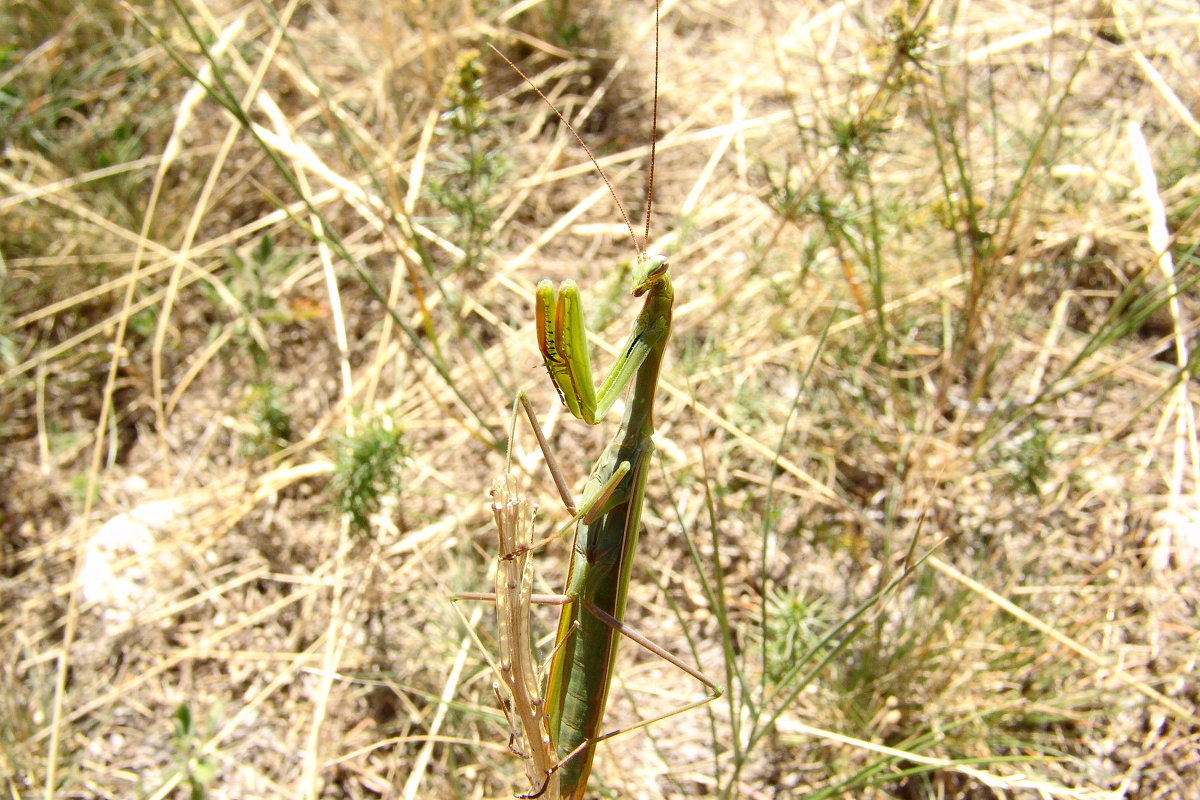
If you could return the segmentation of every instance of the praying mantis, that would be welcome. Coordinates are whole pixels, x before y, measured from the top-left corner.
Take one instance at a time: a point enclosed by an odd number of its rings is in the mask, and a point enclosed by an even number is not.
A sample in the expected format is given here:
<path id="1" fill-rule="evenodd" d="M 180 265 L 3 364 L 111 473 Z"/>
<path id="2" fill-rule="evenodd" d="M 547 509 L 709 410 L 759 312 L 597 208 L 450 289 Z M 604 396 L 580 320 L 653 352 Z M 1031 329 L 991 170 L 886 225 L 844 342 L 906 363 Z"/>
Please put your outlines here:
<path id="1" fill-rule="evenodd" d="M 586 510 L 577 526 L 564 596 L 568 598 L 560 617 L 545 702 L 552 740 L 565 761 L 558 769 L 564 797 L 582 798 L 589 773 L 613 672 L 619 632 L 626 632 L 622 623 L 638 536 L 649 461 L 653 448 L 653 408 L 660 367 L 670 330 L 673 294 L 666 257 L 640 255 L 634 265 L 633 295 L 647 297 L 633 330 L 607 380 L 597 389 L 592 381 L 578 288 L 568 280 L 555 295 L 549 281 L 540 282 L 537 291 L 537 324 L 540 348 L 554 386 L 573 415 L 595 425 L 630 381 L 634 384 L 621 425 L 597 462 L 587 482 L 581 505 Z M 551 300 L 556 298 L 553 318 L 550 313 Z"/>
<path id="2" fill-rule="evenodd" d="M 639 257 L 635 265 L 633 294 L 648 295 L 617 365 L 599 390 L 591 382 L 586 342 L 572 337 L 570 330 L 585 331 L 576 285 L 567 281 L 556 294 L 547 280 L 536 289 L 539 345 L 553 381 L 569 410 L 577 406 L 579 418 L 598 422 L 631 380 L 634 386 L 621 426 L 602 454 L 588 479 L 579 508 L 571 499 L 525 395 L 519 396 L 566 505 L 577 527 L 565 592 L 539 601 L 563 605 L 544 698 L 537 694 L 538 671 L 530 661 L 529 615 L 532 598 L 529 555 L 533 548 L 531 507 L 517 499 L 508 474 L 494 485 L 492 506 L 501 539 L 496 598 L 502 657 L 499 670 L 510 696 L 504 707 L 520 718 L 531 780 L 538 789 L 519 798 L 583 798 L 597 744 L 610 736 L 650 724 L 719 698 L 722 688 L 622 622 L 638 535 L 649 459 L 653 450 L 653 404 L 660 365 L 669 331 L 672 295 L 665 256 Z M 621 731 L 599 733 L 615 662 L 619 632 L 705 684 L 710 690 L 709 696 Z"/>
<path id="3" fill-rule="evenodd" d="M 629 336 L 607 378 L 597 386 L 593 379 L 580 292 L 574 281 L 564 281 L 556 292 L 550 280 L 539 281 L 535 294 L 535 320 L 539 349 L 552 382 L 570 414 L 590 424 L 598 424 L 628 386 L 632 387 L 620 426 L 594 466 L 583 492 L 564 594 L 556 600 L 562 607 L 544 698 L 537 700 L 545 715 L 532 724 L 548 726 L 549 739 L 559 759 L 552 773 L 561 797 L 579 800 L 584 796 L 597 743 L 613 733 L 599 733 L 614 668 L 620 634 L 632 639 L 707 685 L 710 696 L 634 727 L 640 727 L 715 699 L 722 691 L 715 683 L 623 624 L 650 459 L 653 451 L 653 409 L 663 357 L 670 336 L 674 295 L 667 256 L 647 254 L 653 193 L 654 140 L 651 145 L 644 240 L 641 246 L 617 194 L 587 145 L 551 103 L 551 108 L 583 148 L 608 187 L 632 238 L 636 255 L 632 269 L 631 295 L 645 298 Z M 545 101 L 546 97 L 502 53 L 504 59 Z M 657 10 L 656 6 L 655 121 L 657 117 Z"/>

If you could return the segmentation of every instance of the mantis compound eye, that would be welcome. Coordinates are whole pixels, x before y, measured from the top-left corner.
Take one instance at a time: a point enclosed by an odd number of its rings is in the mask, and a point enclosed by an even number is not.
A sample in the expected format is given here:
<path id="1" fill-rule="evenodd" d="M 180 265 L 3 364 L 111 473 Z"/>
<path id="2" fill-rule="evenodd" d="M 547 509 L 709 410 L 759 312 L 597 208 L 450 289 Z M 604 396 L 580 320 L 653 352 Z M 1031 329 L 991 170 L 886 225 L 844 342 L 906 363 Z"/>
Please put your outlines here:
<path id="1" fill-rule="evenodd" d="M 667 272 L 669 268 L 669 262 L 667 256 L 659 254 L 647 256 L 645 260 L 646 264 L 646 279 L 658 277 Z"/>

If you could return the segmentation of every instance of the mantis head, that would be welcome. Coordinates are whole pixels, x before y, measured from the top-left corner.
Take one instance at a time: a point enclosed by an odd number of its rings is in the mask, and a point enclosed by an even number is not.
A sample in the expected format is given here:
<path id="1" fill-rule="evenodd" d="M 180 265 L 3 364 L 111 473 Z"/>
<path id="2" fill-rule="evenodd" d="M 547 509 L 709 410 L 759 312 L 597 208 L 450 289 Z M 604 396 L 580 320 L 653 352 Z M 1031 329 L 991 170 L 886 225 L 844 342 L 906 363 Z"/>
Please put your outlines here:
<path id="1" fill-rule="evenodd" d="M 668 256 L 660 255 L 644 255 L 638 258 L 634 265 L 634 279 L 632 293 L 635 297 L 640 296 L 665 279 L 669 268 Z"/>

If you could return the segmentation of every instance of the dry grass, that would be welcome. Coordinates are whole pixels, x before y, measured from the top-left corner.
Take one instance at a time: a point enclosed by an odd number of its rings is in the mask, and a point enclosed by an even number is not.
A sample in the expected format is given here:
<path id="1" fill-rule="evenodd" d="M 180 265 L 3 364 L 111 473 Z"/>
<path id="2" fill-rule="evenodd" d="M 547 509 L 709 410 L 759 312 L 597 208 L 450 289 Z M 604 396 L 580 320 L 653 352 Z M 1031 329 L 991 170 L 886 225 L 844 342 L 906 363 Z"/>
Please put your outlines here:
<path id="1" fill-rule="evenodd" d="M 513 392 L 529 387 L 572 481 L 581 482 L 615 422 L 593 431 L 562 421 L 538 363 L 530 310 L 535 279 L 575 277 L 585 289 L 596 346 L 610 354 L 633 316 L 625 291 L 629 238 L 583 155 L 542 105 L 483 45 L 498 45 L 579 125 L 637 219 L 651 128 L 653 9 L 642 3 L 531 3 L 521 14 L 463 3 L 144 9 L 26 0 L 0 10 L 0 140 L 0 533 L 0 782 L 9 798 L 65 797 L 504 797 L 525 789 L 469 622 L 490 646 L 491 611 L 448 599 L 489 585 L 495 556 L 488 501 Z M 629 620 L 728 686 L 726 699 L 601 746 L 593 790 L 602 797 L 1195 797 L 1200 790 L 1200 731 L 1195 680 L 1200 529 L 1196 362 L 1200 19 L 1192 2 L 849 4 L 679 1 L 663 7 L 654 237 L 671 257 L 678 298 Z M 625 645 L 607 723 L 619 727 L 694 699 L 701 690 L 664 663 Z M 528 436 L 517 445 L 545 526 L 563 517 Z M 565 545 L 538 554 L 539 590 L 560 585 Z M 348 482 L 347 452 L 377 466 Z M 472 48 L 483 71 L 477 88 L 461 71 Z"/>

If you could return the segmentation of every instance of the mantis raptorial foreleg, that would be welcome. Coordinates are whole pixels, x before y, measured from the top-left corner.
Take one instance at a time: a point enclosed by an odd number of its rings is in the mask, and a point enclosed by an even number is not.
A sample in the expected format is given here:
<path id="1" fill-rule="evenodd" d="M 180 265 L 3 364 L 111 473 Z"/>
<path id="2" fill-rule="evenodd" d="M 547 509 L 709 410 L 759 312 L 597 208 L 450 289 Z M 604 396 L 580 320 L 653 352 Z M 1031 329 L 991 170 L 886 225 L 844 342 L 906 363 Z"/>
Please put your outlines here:
<path id="1" fill-rule="evenodd" d="M 651 316 L 639 315 L 627 342 L 606 380 L 598 387 L 594 383 L 586 337 L 586 329 L 579 290 L 574 281 L 564 281 L 555 294 L 551 281 L 543 280 L 536 286 L 536 315 L 539 346 L 551 378 L 564 403 L 574 416 L 594 425 L 605 415 L 656 346 L 664 345 L 670 329 L 669 303 L 665 315 Z M 665 277 L 669 264 L 665 255 L 639 256 L 635 265 L 634 297 L 645 293 L 656 279 Z"/>

